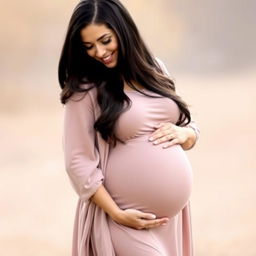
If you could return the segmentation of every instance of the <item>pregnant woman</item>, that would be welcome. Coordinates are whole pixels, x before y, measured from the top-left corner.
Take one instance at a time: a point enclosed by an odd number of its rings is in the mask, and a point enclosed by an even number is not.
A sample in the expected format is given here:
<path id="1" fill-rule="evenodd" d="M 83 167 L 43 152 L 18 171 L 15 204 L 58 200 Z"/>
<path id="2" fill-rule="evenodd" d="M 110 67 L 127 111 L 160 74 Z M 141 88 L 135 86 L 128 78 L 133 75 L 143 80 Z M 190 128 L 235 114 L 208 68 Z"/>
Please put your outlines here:
<path id="1" fill-rule="evenodd" d="M 79 196 L 73 232 L 73 256 L 193 256 L 189 201 L 192 182 L 192 172 L 190 164 L 184 152 L 195 145 L 199 132 L 195 124 L 191 119 L 190 112 L 185 102 L 177 95 L 175 86 L 162 62 L 151 54 L 142 39 L 129 13 L 118 0 L 85 0 L 77 5 L 70 20 L 59 64 L 59 81 L 62 89 L 61 100 L 65 107 L 63 144 L 64 148 L 66 169 L 75 190 Z"/>

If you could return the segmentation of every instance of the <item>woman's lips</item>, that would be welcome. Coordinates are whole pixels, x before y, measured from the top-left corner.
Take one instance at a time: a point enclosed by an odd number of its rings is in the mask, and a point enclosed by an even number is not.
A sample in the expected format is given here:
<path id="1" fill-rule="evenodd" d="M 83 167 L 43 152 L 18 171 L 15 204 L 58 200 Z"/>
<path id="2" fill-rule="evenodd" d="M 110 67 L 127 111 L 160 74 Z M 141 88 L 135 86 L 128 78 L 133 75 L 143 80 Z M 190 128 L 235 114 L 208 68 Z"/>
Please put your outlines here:
<path id="1" fill-rule="evenodd" d="M 102 60 L 104 64 L 108 64 L 112 62 L 113 58 L 113 53 L 104 58 L 102 58 Z"/>

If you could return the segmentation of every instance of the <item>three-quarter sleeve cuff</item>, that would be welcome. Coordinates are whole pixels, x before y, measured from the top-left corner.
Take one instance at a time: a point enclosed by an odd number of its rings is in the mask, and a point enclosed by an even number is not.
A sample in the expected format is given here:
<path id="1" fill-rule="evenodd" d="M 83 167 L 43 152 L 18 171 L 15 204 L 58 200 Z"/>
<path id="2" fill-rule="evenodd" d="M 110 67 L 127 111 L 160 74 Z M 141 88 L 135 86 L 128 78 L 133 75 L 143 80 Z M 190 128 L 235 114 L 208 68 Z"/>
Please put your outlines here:
<path id="1" fill-rule="evenodd" d="M 104 177 L 101 170 L 99 169 L 97 169 L 92 176 L 89 177 L 86 183 L 82 186 L 80 195 L 79 195 L 82 200 L 85 201 L 89 200 L 96 192 L 98 189 L 102 184 L 104 180 Z"/>
<path id="2" fill-rule="evenodd" d="M 185 126 L 186 127 L 191 128 L 194 132 L 196 136 L 194 143 L 193 143 L 189 149 L 192 149 L 196 144 L 199 138 L 200 132 L 199 128 L 197 127 L 194 121 L 191 121 L 190 123 Z"/>

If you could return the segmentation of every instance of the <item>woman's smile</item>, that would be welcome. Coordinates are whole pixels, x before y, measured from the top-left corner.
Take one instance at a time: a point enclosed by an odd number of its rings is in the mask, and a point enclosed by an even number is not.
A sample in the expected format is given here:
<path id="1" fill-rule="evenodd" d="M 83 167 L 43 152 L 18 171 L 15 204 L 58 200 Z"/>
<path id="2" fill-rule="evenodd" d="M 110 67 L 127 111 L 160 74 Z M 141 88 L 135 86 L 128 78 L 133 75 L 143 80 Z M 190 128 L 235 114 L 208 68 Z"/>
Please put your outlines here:
<path id="1" fill-rule="evenodd" d="M 105 65 L 109 64 L 113 61 L 115 52 L 113 52 L 107 56 L 103 58 L 102 59 L 102 60 Z"/>

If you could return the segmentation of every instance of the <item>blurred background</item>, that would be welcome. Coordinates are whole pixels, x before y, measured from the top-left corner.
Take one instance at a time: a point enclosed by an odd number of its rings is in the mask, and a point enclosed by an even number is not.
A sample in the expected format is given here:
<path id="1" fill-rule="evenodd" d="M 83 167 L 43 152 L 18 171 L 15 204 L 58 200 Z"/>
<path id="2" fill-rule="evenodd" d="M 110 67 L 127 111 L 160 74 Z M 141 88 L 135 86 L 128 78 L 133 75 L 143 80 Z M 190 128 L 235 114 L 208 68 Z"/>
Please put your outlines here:
<path id="1" fill-rule="evenodd" d="M 195 256 L 256 256 L 255 238 L 256 234 L 256 188 L 255 184 L 256 174 L 256 117 L 255 113 L 256 105 L 256 32 L 256 1 L 252 0 L 185 0 L 123 0 L 124 5 L 129 9 L 151 51 L 164 62 L 175 81 L 179 92 L 191 107 L 191 111 L 201 130 L 201 136 L 196 147 L 192 150 L 187 152 L 194 169 L 194 187 L 191 200 Z M 46 0 L 42 1 L 23 0 L 25 1 L 1 1 L 0 30 L 1 39 L 0 50 L 1 57 L 0 66 L 1 78 L 0 109 L 0 135 L 1 141 L 0 156 L 0 255 L 41 256 L 49 255 L 66 256 L 71 255 L 72 230 L 77 197 L 70 184 L 64 168 L 62 151 L 63 107 L 59 101 L 60 90 L 57 79 L 57 66 L 69 19 L 77 1 Z"/>

